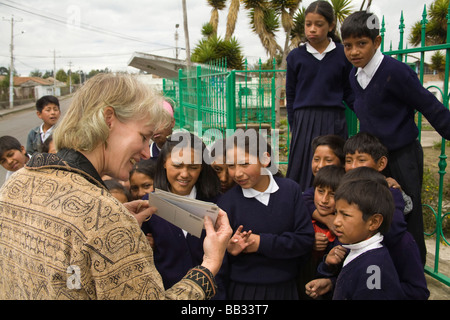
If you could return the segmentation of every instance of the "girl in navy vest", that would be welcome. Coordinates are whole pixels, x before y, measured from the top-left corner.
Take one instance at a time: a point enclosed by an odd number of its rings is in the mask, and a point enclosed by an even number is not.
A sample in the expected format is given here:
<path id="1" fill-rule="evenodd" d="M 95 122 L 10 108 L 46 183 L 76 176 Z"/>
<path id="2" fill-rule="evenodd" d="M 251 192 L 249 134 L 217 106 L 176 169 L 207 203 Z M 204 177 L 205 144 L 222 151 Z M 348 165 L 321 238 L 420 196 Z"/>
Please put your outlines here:
<path id="1" fill-rule="evenodd" d="M 311 162 L 312 156 L 311 143 L 314 138 L 321 135 L 335 134 L 347 139 L 347 130 L 344 101 L 349 105 L 353 105 L 353 96 L 348 77 L 352 66 L 345 57 L 344 50 L 339 38 L 334 34 L 336 26 L 333 9 L 327 1 L 315 1 L 305 10 L 305 29 L 306 43 L 291 51 L 287 58 L 286 93 L 288 120 L 292 134 L 288 167 L 286 176 L 298 182 L 303 192 L 312 185 L 313 176 L 311 170 Z"/>
<path id="2" fill-rule="evenodd" d="M 251 129 L 245 132 L 239 130 L 227 140 L 226 158 L 229 172 L 237 184 L 220 198 L 218 205 L 228 213 L 230 224 L 235 232 L 228 247 L 228 299 L 237 300 L 281 299 L 298 299 L 296 283 L 296 278 L 302 258 L 311 251 L 314 238 L 314 233 L 310 217 L 303 202 L 300 189 L 297 183 L 291 180 L 277 176 L 277 169 L 270 165 L 271 148 L 255 130 Z"/>
<path id="3" fill-rule="evenodd" d="M 206 158 L 208 153 L 204 152 L 206 147 L 199 137 L 187 132 L 179 132 L 169 137 L 163 146 L 157 161 L 153 187 L 166 191 L 192 198 L 216 203 L 220 190 L 220 181 Z M 145 234 L 151 234 L 153 238 L 154 259 L 155 265 L 162 277 L 165 288 L 169 288 L 181 279 L 189 269 L 201 263 L 203 256 L 203 240 L 206 235 L 204 231 L 202 237 L 198 238 L 175 226 L 155 214 L 149 221 L 143 223 L 142 229 Z M 224 298 L 223 286 L 217 281 L 219 288 L 216 299 Z"/>

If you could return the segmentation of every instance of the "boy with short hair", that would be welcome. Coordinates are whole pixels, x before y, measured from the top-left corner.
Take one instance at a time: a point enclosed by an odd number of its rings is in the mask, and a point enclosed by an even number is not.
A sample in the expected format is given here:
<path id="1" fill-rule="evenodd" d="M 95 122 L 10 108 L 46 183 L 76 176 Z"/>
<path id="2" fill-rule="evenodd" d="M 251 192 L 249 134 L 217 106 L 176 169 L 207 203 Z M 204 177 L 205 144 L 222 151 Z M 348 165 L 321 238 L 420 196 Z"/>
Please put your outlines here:
<path id="1" fill-rule="evenodd" d="M 42 152 L 42 146 L 46 139 L 51 135 L 56 123 L 59 119 L 61 114 L 59 101 L 56 97 L 49 95 L 42 97 L 36 101 L 36 105 L 37 115 L 43 122 L 42 124 L 32 129 L 29 133 L 27 139 L 27 143 L 26 150 L 28 154 L 32 155 L 38 152 Z"/>
<path id="2" fill-rule="evenodd" d="M 5 181 L 16 171 L 22 168 L 27 163 L 30 158 L 26 152 L 25 149 L 17 139 L 11 136 L 2 136 L 0 139 L 0 163 L 7 171 Z"/>
<path id="3" fill-rule="evenodd" d="M 384 242 L 390 253 L 393 260 L 399 276 L 403 290 L 407 299 L 413 299 L 422 300 L 427 299 L 429 295 L 421 261 L 420 252 L 417 243 L 411 234 L 407 229 L 407 224 L 405 218 L 405 206 L 408 205 L 409 197 L 402 192 L 401 188 L 397 184 L 395 180 L 390 180 L 381 174 L 389 163 L 388 158 L 388 152 L 385 146 L 381 143 L 379 139 L 368 133 L 361 132 L 349 138 L 344 145 L 346 177 L 344 179 L 348 178 L 350 172 L 363 167 L 371 168 L 380 173 L 379 175 L 386 180 L 388 184 L 396 184 L 396 187 L 389 186 L 395 205 L 395 209 L 389 231 L 384 237 Z M 373 175 L 368 177 L 366 172 L 366 177 L 374 179 Z"/>
<path id="4" fill-rule="evenodd" d="M 387 186 L 373 180 L 365 179 L 347 181 L 340 185 L 335 195 L 336 204 L 335 233 L 341 243 L 350 250 L 344 261 L 343 266 L 336 281 L 333 300 L 352 300 L 356 299 L 373 300 L 385 299 L 390 300 L 405 299 L 396 270 L 387 248 L 382 244 L 383 236 L 388 230 L 394 210 L 394 204 L 392 196 Z"/>
<path id="5" fill-rule="evenodd" d="M 387 147 L 389 154 L 388 174 L 401 184 L 406 194 L 412 197 L 413 205 L 413 211 L 407 216 L 408 229 L 415 238 L 420 250 L 422 263 L 425 264 L 426 249 L 423 236 L 423 223 L 421 197 L 421 191 L 423 172 L 423 151 L 418 139 L 418 129 L 414 120 L 415 110 L 421 112 L 441 136 L 446 139 L 450 139 L 450 111 L 438 101 L 435 96 L 423 87 L 414 71 L 407 65 L 391 57 L 383 55 L 379 49 L 381 38 L 378 25 L 373 23 L 374 14 L 364 11 L 360 11 L 352 14 L 346 18 L 341 27 L 341 33 L 346 57 L 354 66 L 349 77 L 351 85 L 355 95 L 353 109 L 360 122 L 360 130 L 373 134 Z"/>

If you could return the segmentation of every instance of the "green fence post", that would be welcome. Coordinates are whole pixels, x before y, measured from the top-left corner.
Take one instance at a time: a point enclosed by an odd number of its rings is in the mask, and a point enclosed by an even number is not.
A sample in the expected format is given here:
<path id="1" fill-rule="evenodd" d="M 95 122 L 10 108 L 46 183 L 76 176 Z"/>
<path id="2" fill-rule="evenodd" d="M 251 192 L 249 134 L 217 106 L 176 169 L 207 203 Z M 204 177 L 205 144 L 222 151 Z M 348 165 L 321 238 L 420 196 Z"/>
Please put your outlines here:
<path id="1" fill-rule="evenodd" d="M 185 125 L 184 106 L 183 103 L 183 96 L 184 92 L 182 83 L 183 71 L 182 69 L 179 69 L 178 74 L 178 81 L 179 101 L 179 124 L 180 128 L 183 128 Z"/>
<path id="2" fill-rule="evenodd" d="M 197 66 L 196 69 L 196 86 L 197 112 L 197 121 L 201 121 L 202 119 L 202 82 L 201 75 L 202 71 L 201 66 Z"/>
<path id="3" fill-rule="evenodd" d="M 426 5 L 424 5 L 424 9 L 422 14 L 422 18 L 423 18 L 421 22 L 422 27 L 421 34 L 421 46 L 423 47 L 425 46 L 426 28 L 428 21 L 426 18 L 427 16 Z M 421 52 L 420 69 L 420 81 L 423 86 L 424 74 L 425 54 L 425 52 Z M 418 116 L 418 124 L 419 134 L 418 138 L 420 142 L 421 140 L 422 126 L 422 115 L 419 111 Z"/>
<path id="4" fill-rule="evenodd" d="M 403 11 L 402 9 L 401 13 L 399 29 L 400 31 L 400 38 L 399 45 L 398 49 L 401 50 L 403 49 L 403 38 L 405 25 L 404 24 Z M 403 56 L 402 54 L 398 54 L 397 58 L 400 62 L 401 61 L 403 60 Z"/>
<path id="5" fill-rule="evenodd" d="M 236 83 L 235 70 L 232 70 L 226 78 L 226 126 L 227 132 L 232 132 L 228 129 L 235 130 L 236 128 L 236 106 L 235 85 Z"/>

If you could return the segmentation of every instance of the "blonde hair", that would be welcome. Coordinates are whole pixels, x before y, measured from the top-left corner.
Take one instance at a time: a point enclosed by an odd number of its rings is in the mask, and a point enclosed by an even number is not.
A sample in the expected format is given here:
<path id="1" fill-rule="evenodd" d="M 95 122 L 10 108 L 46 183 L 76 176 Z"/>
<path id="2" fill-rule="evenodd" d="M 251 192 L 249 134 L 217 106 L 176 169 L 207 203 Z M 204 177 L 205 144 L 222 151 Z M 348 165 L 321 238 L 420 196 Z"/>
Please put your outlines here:
<path id="1" fill-rule="evenodd" d="M 109 129 L 104 117 L 104 109 L 109 106 L 113 108 L 119 121 L 124 122 L 133 119 L 148 119 L 148 124 L 157 128 L 166 126 L 172 119 L 163 107 L 163 99 L 162 95 L 152 90 L 134 76 L 126 74 L 98 74 L 87 81 L 76 93 L 69 109 L 53 134 L 54 143 L 57 150 L 64 148 L 74 149 L 78 151 L 91 151 L 100 144 L 105 142 L 108 137 Z"/>

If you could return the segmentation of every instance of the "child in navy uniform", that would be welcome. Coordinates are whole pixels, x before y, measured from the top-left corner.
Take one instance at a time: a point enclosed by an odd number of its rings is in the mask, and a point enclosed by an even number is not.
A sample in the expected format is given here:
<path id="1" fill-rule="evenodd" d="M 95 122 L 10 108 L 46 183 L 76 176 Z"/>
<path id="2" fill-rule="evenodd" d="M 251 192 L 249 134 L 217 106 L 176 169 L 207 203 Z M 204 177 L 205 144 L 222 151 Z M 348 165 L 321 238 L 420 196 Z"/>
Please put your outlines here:
<path id="1" fill-rule="evenodd" d="M 300 189 L 297 183 L 289 179 L 273 176 L 277 170 L 270 165 L 271 148 L 260 134 L 251 129 L 244 134 L 242 130 L 238 130 L 235 134 L 227 139 L 227 145 L 226 156 L 230 174 L 237 184 L 220 198 L 218 205 L 227 212 L 233 229 L 237 232 L 230 241 L 228 248 L 229 276 L 228 299 L 237 300 L 298 299 L 296 279 L 302 258 L 311 251 L 314 238 L 314 233 L 310 217 L 303 202 Z M 235 250 L 238 244 L 232 241 L 242 229 L 247 230 L 250 234 L 247 239 L 248 246 Z M 249 136 L 252 132 L 256 135 L 255 142 Z M 268 168 L 274 169 L 272 173 Z"/>
<path id="2" fill-rule="evenodd" d="M 360 130 L 375 135 L 389 151 L 389 163 L 387 167 L 388 174 L 400 184 L 406 193 L 412 198 L 413 206 L 412 212 L 407 216 L 408 229 L 414 237 L 419 247 L 423 265 L 425 262 L 426 250 L 424 241 L 421 196 L 421 191 L 423 171 L 423 151 L 418 139 L 418 129 L 414 121 L 415 110 L 421 112 L 435 129 L 446 139 L 450 139 L 450 112 L 437 100 L 435 96 L 423 87 L 414 71 L 407 65 L 391 57 L 383 55 L 379 49 L 381 38 L 379 34 L 379 26 L 373 23 L 373 13 L 361 11 L 352 14 L 345 19 L 341 28 L 341 33 L 346 57 L 354 66 L 349 78 L 355 97 L 354 103 L 352 107 L 360 123 Z"/>
<path id="3" fill-rule="evenodd" d="M 392 196 L 385 181 L 384 185 L 371 179 L 355 179 L 341 184 L 335 194 L 336 205 L 335 232 L 339 240 L 349 251 L 343 263 L 343 267 L 336 281 L 333 300 L 393 300 L 404 299 L 404 294 L 401 287 L 398 275 L 387 248 L 382 245 L 383 234 L 387 232 L 394 210 L 394 204 Z"/>
<path id="4" fill-rule="evenodd" d="M 349 82 L 348 76 L 352 67 L 345 57 L 343 47 L 335 33 L 336 22 L 332 6 L 326 1 L 315 1 L 309 5 L 305 12 L 305 29 L 306 43 L 291 51 L 287 58 L 286 93 L 288 120 L 292 134 L 288 167 L 286 177 L 298 182 L 301 188 L 302 192 L 312 185 L 313 177 L 311 170 L 311 162 L 312 156 L 311 143 L 314 138 L 321 135 L 335 134 L 347 139 L 347 129 L 344 100 L 350 106 L 353 102 L 353 96 Z"/>
<path id="5" fill-rule="evenodd" d="M 165 191 L 195 199 L 212 202 L 216 202 L 220 191 L 220 181 L 204 156 L 207 156 L 206 147 L 199 137 L 186 132 L 181 132 L 171 135 L 164 144 L 158 157 L 154 179 L 154 187 Z M 203 260 L 203 240 L 206 235 L 204 230 L 201 238 L 196 237 L 177 227 L 155 214 L 151 219 L 143 223 L 142 230 L 146 235 L 151 234 L 153 239 L 154 259 L 156 267 L 161 275 L 165 288 L 169 288 L 183 277 L 185 272 Z M 218 279 L 217 283 L 219 287 L 215 299 L 225 299 L 225 287 Z M 184 144 L 181 152 L 172 152 L 176 147 L 180 147 Z M 148 199 L 147 193 L 142 199 Z M 195 159 L 202 159 L 199 163 Z"/>
<path id="6" fill-rule="evenodd" d="M 329 165 L 320 169 L 315 176 L 313 183 L 314 191 L 313 199 L 315 214 L 319 216 L 323 219 L 329 219 L 334 221 L 335 205 L 334 195 L 345 173 L 343 166 Z M 315 240 L 310 259 L 307 262 L 300 270 L 299 281 L 299 296 L 306 299 L 304 287 L 306 283 L 317 277 L 317 268 L 325 255 L 335 246 L 339 243 L 332 229 L 330 230 L 327 225 L 313 218 L 312 221 L 315 233 Z M 326 295 L 324 299 L 330 299 L 332 295 Z"/>

